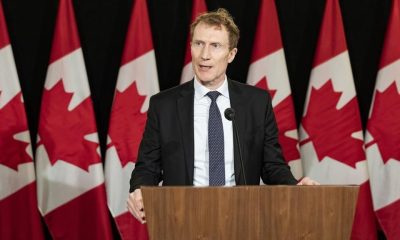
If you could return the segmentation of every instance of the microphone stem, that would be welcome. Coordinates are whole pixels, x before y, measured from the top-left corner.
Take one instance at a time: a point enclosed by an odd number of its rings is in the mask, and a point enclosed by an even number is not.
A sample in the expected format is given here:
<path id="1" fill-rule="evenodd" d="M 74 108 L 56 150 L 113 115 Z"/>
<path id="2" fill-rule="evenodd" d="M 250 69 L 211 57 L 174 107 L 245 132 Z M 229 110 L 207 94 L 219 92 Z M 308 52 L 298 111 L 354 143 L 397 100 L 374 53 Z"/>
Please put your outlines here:
<path id="1" fill-rule="evenodd" d="M 242 156 L 241 147 L 239 139 L 238 129 L 237 128 L 235 119 L 232 119 L 232 120 L 234 127 L 237 145 L 238 147 L 239 156 L 241 167 L 242 172 L 244 181 L 244 184 L 247 185 L 246 177 L 245 172 Z"/>

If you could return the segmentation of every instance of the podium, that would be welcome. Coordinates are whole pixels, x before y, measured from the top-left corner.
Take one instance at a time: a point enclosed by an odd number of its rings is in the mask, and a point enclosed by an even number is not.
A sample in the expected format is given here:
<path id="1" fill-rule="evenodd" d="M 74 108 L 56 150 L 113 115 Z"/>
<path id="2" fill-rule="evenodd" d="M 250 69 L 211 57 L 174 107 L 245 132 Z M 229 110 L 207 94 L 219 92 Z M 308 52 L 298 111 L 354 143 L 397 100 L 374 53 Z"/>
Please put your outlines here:
<path id="1" fill-rule="evenodd" d="M 274 240 L 290 239 L 350 239 L 351 232 L 359 186 L 237 186 L 235 187 L 141 187 L 142 191 L 148 231 L 151 240 L 187 240 L 198 239 L 207 240 L 233 239 L 244 240 L 270 239 Z"/>

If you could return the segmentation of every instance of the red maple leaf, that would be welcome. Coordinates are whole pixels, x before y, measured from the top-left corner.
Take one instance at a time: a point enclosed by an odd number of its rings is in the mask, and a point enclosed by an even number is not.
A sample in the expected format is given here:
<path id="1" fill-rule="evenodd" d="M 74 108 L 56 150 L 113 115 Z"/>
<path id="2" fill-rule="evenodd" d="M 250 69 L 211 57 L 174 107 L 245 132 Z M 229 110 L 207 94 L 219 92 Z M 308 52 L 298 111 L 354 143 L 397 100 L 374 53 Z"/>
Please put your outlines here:
<path id="1" fill-rule="evenodd" d="M 48 90 L 44 89 L 42 100 L 41 113 L 41 120 L 39 124 L 39 129 L 40 141 L 38 145 L 43 144 L 46 150 L 52 165 L 58 160 L 62 160 L 70 163 L 88 172 L 89 165 L 100 162 L 100 157 L 96 151 L 98 144 L 84 139 L 85 135 L 96 133 L 96 129 L 92 104 L 89 96 L 72 110 L 68 111 L 68 106 L 72 97 L 73 93 L 67 93 L 64 88 L 63 82 L 61 79 L 52 89 Z"/>
<path id="2" fill-rule="evenodd" d="M 16 171 L 18 170 L 18 165 L 23 163 L 32 162 L 32 158 L 27 154 L 26 149 L 29 143 L 21 141 L 14 139 L 14 136 L 17 134 L 28 130 L 24 106 L 21 100 L 22 98 L 21 93 L 19 93 L 11 99 L 4 107 L 0 109 L 0 153 L 1 151 L 0 163 Z M 1 98 L 1 91 L 0 96 Z"/>
<path id="3" fill-rule="evenodd" d="M 309 137 L 301 142 L 300 145 L 312 141 L 319 160 L 322 161 L 324 157 L 329 157 L 355 168 L 355 164 L 359 161 L 365 160 L 365 154 L 363 150 L 363 141 L 352 137 L 351 135 L 356 132 L 361 131 L 361 124 L 357 101 L 355 97 L 340 109 L 336 109 L 337 102 L 342 94 L 334 91 L 331 80 L 328 80 L 320 89 L 312 88 L 306 116 L 304 116 L 302 124 Z"/>
<path id="4" fill-rule="evenodd" d="M 111 116 L 109 134 L 112 142 L 109 146 L 115 145 L 119 158 L 123 167 L 129 162 L 136 162 L 137 158 L 139 145 L 142 138 L 143 133 L 147 117 L 147 113 L 141 113 L 140 110 L 146 97 L 139 95 L 135 81 L 124 91 L 122 92 L 117 91 L 114 101 Z"/>
<path id="5" fill-rule="evenodd" d="M 367 143 L 367 147 L 377 142 L 384 164 L 391 158 L 400 161 L 400 95 L 394 81 L 386 90 L 382 92 L 376 91 L 375 99 L 367 129 L 375 139 L 371 142 Z"/>
<path id="6" fill-rule="evenodd" d="M 298 147 L 298 139 L 291 138 L 286 136 L 285 133 L 289 131 L 297 130 L 294 114 L 294 109 L 291 97 L 290 95 L 287 97 L 274 107 L 274 111 L 279 131 L 279 141 L 282 147 L 283 154 L 287 162 L 301 158 Z"/>
<path id="7" fill-rule="evenodd" d="M 296 129 L 296 124 L 294 116 L 294 110 L 291 98 L 292 97 L 288 96 L 280 102 L 273 108 L 279 131 L 278 138 L 280 143 L 282 147 L 283 155 L 287 162 L 298 159 L 300 158 L 300 154 L 297 147 L 298 141 L 297 139 L 290 138 L 285 135 L 286 131 L 291 131 Z M 277 91 L 277 90 L 269 88 L 267 82 L 267 78 L 263 77 L 255 86 L 268 91 L 273 99 Z"/>
<path id="8" fill-rule="evenodd" d="M 263 78 L 258 81 L 255 85 L 255 86 L 264 90 L 267 90 L 269 93 L 271 97 L 271 99 L 273 99 L 277 91 L 278 90 L 274 89 L 269 88 L 269 87 L 267 83 L 267 79 L 265 75 Z"/>

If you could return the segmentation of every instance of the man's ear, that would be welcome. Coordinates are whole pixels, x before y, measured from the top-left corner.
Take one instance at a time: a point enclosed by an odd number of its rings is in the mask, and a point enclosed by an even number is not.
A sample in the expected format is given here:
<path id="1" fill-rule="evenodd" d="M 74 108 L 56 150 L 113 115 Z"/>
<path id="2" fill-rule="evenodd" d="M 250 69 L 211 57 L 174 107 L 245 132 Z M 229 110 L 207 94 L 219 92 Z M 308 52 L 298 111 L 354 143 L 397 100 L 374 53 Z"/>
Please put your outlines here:
<path id="1" fill-rule="evenodd" d="M 228 63 L 231 63 L 234 59 L 238 50 L 237 48 L 233 48 L 232 51 L 231 49 L 228 55 Z"/>

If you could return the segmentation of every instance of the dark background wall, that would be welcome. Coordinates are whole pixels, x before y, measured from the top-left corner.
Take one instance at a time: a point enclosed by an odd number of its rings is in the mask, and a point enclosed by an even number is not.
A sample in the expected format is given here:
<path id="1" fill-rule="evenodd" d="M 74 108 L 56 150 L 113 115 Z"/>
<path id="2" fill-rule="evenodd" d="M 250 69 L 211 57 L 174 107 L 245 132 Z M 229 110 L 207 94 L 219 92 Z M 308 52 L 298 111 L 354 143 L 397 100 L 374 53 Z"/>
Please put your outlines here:
<path id="1" fill-rule="evenodd" d="M 104 154 L 109 115 L 132 5 L 134 0 L 73 0 L 82 47 L 92 94 L 102 149 Z M 58 0 L 2 0 L 16 64 L 25 101 L 33 143 L 36 137 L 41 97 L 48 64 Z M 340 0 L 345 30 L 364 129 L 367 119 L 373 91 L 388 17 L 391 5 L 391 0 Z M 276 0 L 277 8 L 298 124 L 301 117 L 317 38 L 326 0 Z M 179 84 L 184 55 L 192 2 L 188 0 L 149 0 L 148 5 L 158 70 L 160 89 L 163 90 Z M 245 83 L 247 75 L 258 12 L 259 0 L 207 0 L 207 5 L 209 10 L 223 7 L 230 11 L 241 31 L 238 55 L 228 69 L 228 74 L 231 78 Z"/>

